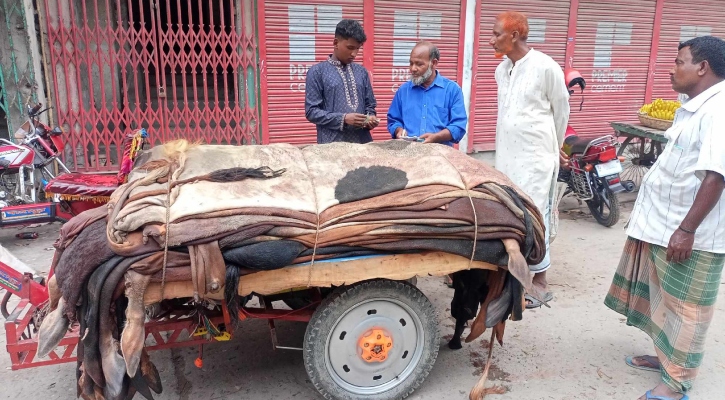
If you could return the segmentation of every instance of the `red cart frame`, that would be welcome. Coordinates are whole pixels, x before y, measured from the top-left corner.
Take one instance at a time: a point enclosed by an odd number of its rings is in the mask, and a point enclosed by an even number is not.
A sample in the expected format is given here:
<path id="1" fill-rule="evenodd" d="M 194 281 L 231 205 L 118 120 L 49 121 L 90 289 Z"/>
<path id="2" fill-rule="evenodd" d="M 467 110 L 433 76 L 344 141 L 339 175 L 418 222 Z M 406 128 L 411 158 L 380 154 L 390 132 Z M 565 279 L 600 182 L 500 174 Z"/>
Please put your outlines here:
<path id="1" fill-rule="evenodd" d="M 69 330 L 56 348 L 48 354 L 47 358 L 37 359 L 38 340 L 36 323 L 49 301 L 48 288 L 42 283 L 36 282 L 30 273 L 21 273 L 0 261 L 0 285 L 10 293 L 18 296 L 20 300 L 5 320 L 7 351 L 11 357 L 11 370 L 17 370 L 76 361 L 75 351 L 79 340 L 79 333 L 77 323 Z M 171 310 L 145 324 L 146 349 L 150 351 L 207 344 L 213 341 L 202 337 L 196 337 L 192 335 L 198 320 L 190 315 L 188 310 Z M 261 307 L 242 307 L 239 312 L 239 321 L 252 318 L 268 320 L 272 336 L 273 346 L 277 347 L 274 320 L 308 322 L 321 300 L 318 292 L 313 292 L 313 299 L 309 306 L 296 310 L 283 310 L 273 309 L 270 302 L 262 300 Z M 222 301 L 222 311 L 209 319 L 215 324 L 225 323 L 228 333 L 233 334 L 226 303 Z"/>

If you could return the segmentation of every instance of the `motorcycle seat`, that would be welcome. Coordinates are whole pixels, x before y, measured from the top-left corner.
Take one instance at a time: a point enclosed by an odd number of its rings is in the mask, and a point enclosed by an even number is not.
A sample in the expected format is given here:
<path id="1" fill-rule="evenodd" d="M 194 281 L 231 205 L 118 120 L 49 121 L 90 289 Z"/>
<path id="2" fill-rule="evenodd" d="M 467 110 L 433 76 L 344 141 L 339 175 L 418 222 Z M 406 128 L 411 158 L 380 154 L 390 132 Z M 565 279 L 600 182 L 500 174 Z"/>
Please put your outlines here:
<path id="1" fill-rule="evenodd" d="M 563 149 L 565 153 L 569 156 L 573 154 L 580 154 L 584 152 L 593 139 L 587 139 L 574 135 L 572 135 L 565 138 L 564 143 Z"/>
<path id="2" fill-rule="evenodd" d="M 118 178 L 116 174 L 94 174 L 72 173 L 65 173 L 51 180 L 45 188 L 45 194 L 58 195 L 65 200 L 92 200 L 104 202 L 108 200 L 113 192 L 118 188 L 119 184 Z"/>

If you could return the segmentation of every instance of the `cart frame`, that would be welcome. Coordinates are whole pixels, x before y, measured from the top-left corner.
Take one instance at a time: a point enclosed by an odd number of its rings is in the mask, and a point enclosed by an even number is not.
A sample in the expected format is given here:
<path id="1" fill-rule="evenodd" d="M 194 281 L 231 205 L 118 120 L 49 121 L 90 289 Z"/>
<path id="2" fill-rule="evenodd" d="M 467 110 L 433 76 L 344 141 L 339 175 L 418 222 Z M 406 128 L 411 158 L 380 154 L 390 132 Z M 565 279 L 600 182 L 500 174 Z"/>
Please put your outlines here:
<path id="1" fill-rule="evenodd" d="M 668 141 L 663 131 L 636 124 L 617 122 L 611 122 L 610 124 L 614 130 L 617 137 L 625 138 L 618 151 L 618 156 L 623 156 L 626 158 L 623 164 L 623 171 L 620 175 L 623 180 L 632 180 L 638 189 L 642 179 L 651 166 L 655 163 L 658 157 L 662 152 L 663 147 Z"/>

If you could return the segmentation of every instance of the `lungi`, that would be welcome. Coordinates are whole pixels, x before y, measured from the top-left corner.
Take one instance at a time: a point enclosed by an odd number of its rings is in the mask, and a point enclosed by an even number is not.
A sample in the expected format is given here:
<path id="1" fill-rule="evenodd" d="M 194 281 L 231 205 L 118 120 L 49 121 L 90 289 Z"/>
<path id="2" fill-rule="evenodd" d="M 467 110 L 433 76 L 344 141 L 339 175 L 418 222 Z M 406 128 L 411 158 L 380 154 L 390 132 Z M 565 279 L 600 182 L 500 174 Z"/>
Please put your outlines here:
<path id="1" fill-rule="evenodd" d="M 662 380 L 673 390 L 684 393 L 691 388 L 703 358 L 706 334 L 713 315 L 725 259 L 725 255 L 694 250 L 691 258 L 682 263 L 667 262 L 667 248 L 628 238 L 617 270 L 604 305 L 626 317 L 628 325 L 637 327 L 650 336 L 653 341 L 662 366 L 661 373 Z"/>

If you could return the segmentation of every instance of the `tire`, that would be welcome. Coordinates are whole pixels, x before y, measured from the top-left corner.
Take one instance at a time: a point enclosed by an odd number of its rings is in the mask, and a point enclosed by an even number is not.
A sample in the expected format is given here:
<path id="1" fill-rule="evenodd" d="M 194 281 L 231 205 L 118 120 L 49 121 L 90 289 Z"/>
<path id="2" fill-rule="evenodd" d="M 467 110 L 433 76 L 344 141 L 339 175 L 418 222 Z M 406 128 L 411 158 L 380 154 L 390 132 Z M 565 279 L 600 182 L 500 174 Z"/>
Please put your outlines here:
<path id="1" fill-rule="evenodd" d="M 439 351 L 439 337 L 437 316 L 433 306 L 425 295 L 409 283 L 386 280 L 374 280 L 339 288 L 322 303 L 313 316 L 306 330 L 303 351 L 305 367 L 310 380 L 319 393 L 326 399 L 370 399 L 381 400 L 405 398 L 421 385 L 433 367 Z M 379 362 L 363 360 L 361 342 L 364 337 L 375 337 L 373 328 L 381 329 L 392 342 L 388 352 L 377 353 L 388 356 Z"/>
<path id="2" fill-rule="evenodd" d="M 598 223 L 606 227 L 614 226 L 619 220 L 620 208 L 617 195 L 613 193 L 608 189 L 606 189 L 605 193 L 610 203 L 609 211 L 607 215 L 603 214 L 607 208 L 606 204 L 597 196 L 592 200 L 587 201 L 587 204 L 592 214 Z"/>

